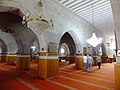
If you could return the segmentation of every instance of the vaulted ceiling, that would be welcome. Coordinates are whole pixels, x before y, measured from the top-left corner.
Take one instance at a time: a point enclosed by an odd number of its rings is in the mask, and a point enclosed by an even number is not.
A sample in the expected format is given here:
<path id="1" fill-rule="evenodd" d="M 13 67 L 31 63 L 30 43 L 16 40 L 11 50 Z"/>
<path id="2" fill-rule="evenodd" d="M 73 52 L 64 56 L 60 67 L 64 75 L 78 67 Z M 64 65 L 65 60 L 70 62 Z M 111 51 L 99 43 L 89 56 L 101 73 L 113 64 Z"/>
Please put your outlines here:
<path id="1" fill-rule="evenodd" d="M 114 37 L 114 25 L 112 12 L 110 0 L 55 0 L 63 6 L 71 11 L 82 18 L 86 20 L 92 24 L 101 31 L 108 36 L 109 36 L 109 39 L 113 39 Z"/>

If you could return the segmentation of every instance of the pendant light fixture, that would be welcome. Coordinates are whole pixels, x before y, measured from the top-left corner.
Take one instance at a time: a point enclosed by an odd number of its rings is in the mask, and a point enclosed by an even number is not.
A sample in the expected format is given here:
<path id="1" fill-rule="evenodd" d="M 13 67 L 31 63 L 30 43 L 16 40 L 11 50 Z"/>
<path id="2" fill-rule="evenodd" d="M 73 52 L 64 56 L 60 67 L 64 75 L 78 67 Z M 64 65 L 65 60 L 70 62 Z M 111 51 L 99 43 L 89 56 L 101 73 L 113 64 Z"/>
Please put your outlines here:
<path id="1" fill-rule="evenodd" d="M 87 43 L 88 43 L 94 47 L 95 47 L 102 42 L 102 38 L 97 38 L 95 33 L 93 33 L 91 38 L 89 39 L 87 39 Z M 94 18 L 93 7 L 93 3 L 92 6 L 92 13 L 93 25 L 94 27 Z"/>

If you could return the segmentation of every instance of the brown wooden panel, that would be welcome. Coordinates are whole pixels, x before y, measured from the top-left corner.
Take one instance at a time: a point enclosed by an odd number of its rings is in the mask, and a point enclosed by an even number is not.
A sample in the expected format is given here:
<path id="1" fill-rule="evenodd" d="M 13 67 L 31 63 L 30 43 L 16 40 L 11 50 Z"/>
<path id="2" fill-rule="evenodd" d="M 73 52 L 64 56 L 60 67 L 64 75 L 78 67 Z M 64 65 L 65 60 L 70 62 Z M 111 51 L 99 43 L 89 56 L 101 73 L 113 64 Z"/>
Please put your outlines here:
<path id="1" fill-rule="evenodd" d="M 6 64 L 10 64 L 10 61 L 9 56 L 6 56 Z"/>
<path id="2" fill-rule="evenodd" d="M 96 66 L 97 64 L 96 58 L 98 57 L 93 56 L 93 60 L 94 62 L 93 66 Z"/>
<path id="3" fill-rule="evenodd" d="M 30 57 L 23 57 L 22 61 L 23 59 L 23 64 L 22 69 L 27 70 L 25 69 L 30 69 L 30 61 L 31 61 Z"/>
<path id="4" fill-rule="evenodd" d="M 75 58 L 75 56 L 71 56 L 70 58 L 69 56 L 69 63 L 75 63 L 76 56 Z"/>
<path id="5" fill-rule="evenodd" d="M 5 63 L 6 59 L 6 56 L 1 56 L 0 62 L 3 63 Z"/>
<path id="6" fill-rule="evenodd" d="M 102 63 L 107 63 L 107 57 L 102 57 Z"/>
<path id="7" fill-rule="evenodd" d="M 16 60 L 16 56 L 7 56 L 6 59 L 6 64 L 12 64 L 14 60 L 15 62 Z"/>
<path id="8" fill-rule="evenodd" d="M 40 52 L 40 56 L 46 56 L 46 52 Z"/>
<path id="9" fill-rule="evenodd" d="M 16 67 L 18 70 L 22 70 L 22 66 L 23 62 L 22 58 L 18 57 L 17 58 Z"/>
<path id="10" fill-rule="evenodd" d="M 30 61 L 31 61 L 30 57 L 17 57 L 16 69 L 17 68 L 19 70 L 25 70 L 30 69 Z"/>
<path id="11" fill-rule="evenodd" d="M 58 54 L 54 52 L 48 52 L 48 56 L 58 56 Z"/>
<path id="12" fill-rule="evenodd" d="M 37 64 L 39 60 L 39 56 L 35 56 L 35 61 Z"/>
<path id="13" fill-rule="evenodd" d="M 47 60 L 39 60 L 38 67 L 38 77 L 45 79 L 47 78 Z"/>
<path id="14" fill-rule="evenodd" d="M 120 90 L 120 64 L 115 64 L 114 67 L 115 71 L 114 69 L 115 77 L 115 90 Z"/>
<path id="15" fill-rule="evenodd" d="M 1 56 L 1 62 L 0 60 L 1 63 L 5 63 L 6 59 L 6 56 Z"/>
<path id="16" fill-rule="evenodd" d="M 83 54 L 81 52 L 80 54 L 76 54 L 76 56 L 83 56 Z"/>
<path id="17" fill-rule="evenodd" d="M 84 68 L 83 65 L 84 67 L 83 62 L 83 58 L 76 58 L 75 63 L 77 68 L 79 69 L 83 69 Z"/>
<path id="18" fill-rule="evenodd" d="M 58 74 L 59 68 L 59 60 L 57 59 L 50 60 L 52 59 L 49 60 L 49 59 L 44 60 L 46 59 L 42 60 L 43 59 L 39 60 L 38 69 L 39 69 L 38 72 L 38 76 L 41 78 L 46 79 L 50 77 L 55 76 Z"/>
<path id="19" fill-rule="evenodd" d="M 59 60 L 57 59 L 53 59 L 55 60 L 48 60 L 47 63 L 47 75 L 48 73 L 47 77 L 57 76 L 56 75 L 58 74 L 59 68 Z"/>

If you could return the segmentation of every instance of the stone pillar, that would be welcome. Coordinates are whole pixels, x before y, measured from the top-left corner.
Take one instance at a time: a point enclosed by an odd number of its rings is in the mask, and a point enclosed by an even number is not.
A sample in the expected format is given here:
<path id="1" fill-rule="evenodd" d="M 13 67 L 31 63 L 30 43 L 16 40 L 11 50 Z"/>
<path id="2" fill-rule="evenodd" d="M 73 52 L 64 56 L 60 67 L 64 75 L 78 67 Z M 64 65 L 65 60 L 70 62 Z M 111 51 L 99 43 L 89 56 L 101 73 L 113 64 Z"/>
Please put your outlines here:
<path id="1" fill-rule="evenodd" d="M 31 60 L 30 55 L 17 55 L 17 57 L 16 68 L 19 70 L 26 70 L 30 69 L 30 62 Z"/>
<path id="2" fill-rule="evenodd" d="M 38 77 L 43 78 L 41 79 L 46 79 L 50 77 L 52 77 L 58 75 L 59 69 L 59 62 L 58 55 L 55 53 L 50 53 L 46 54 L 46 52 L 41 52 L 40 55 L 38 65 Z"/>
<path id="3" fill-rule="evenodd" d="M 84 69 L 83 58 L 82 54 L 76 54 L 76 57 L 75 62 L 76 68 L 80 69 Z"/>
<path id="4" fill-rule="evenodd" d="M 116 45 L 116 50 L 117 52 L 120 48 L 120 0 L 110 0 L 111 2 L 113 15 L 115 27 L 115 31 L 116 35 L 115 37 L 116 43 L 117 47 Z M 120 90 L 120 56 L 118 56 L 117 55 L 116 60 L 115 69 L 114 67 L 115 70 L 115 90 Z"/>

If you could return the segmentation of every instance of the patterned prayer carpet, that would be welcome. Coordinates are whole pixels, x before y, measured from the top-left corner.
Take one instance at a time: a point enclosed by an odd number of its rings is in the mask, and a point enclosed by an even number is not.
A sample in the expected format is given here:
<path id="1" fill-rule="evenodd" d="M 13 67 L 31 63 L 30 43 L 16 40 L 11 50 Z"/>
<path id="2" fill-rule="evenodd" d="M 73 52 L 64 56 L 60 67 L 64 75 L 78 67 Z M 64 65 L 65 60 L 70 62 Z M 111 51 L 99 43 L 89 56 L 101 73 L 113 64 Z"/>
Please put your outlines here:
<path id="1" fill-rule="evenodd" d="M 0 63 L 0 90 L 114 90 L 114 63 L 103 63 L 100 70 L 97 66 L 93 66 L 92 71 L 93 69 L 92 73 L 85 72 L 82 70 L 76 69 L 75 64 L 71 64 L 63 66 L 59 68 L 59 72 L 58 76 L 52 77 L 45 80 L 41 79 L 37 77 L 38 65 L 37 63 L 31 63 L 31 69 L 29 70 L 21 70 L 23 71 L 16 70 L 15 66 L 9 65 L 4 64 L 6 63 Z"/>

